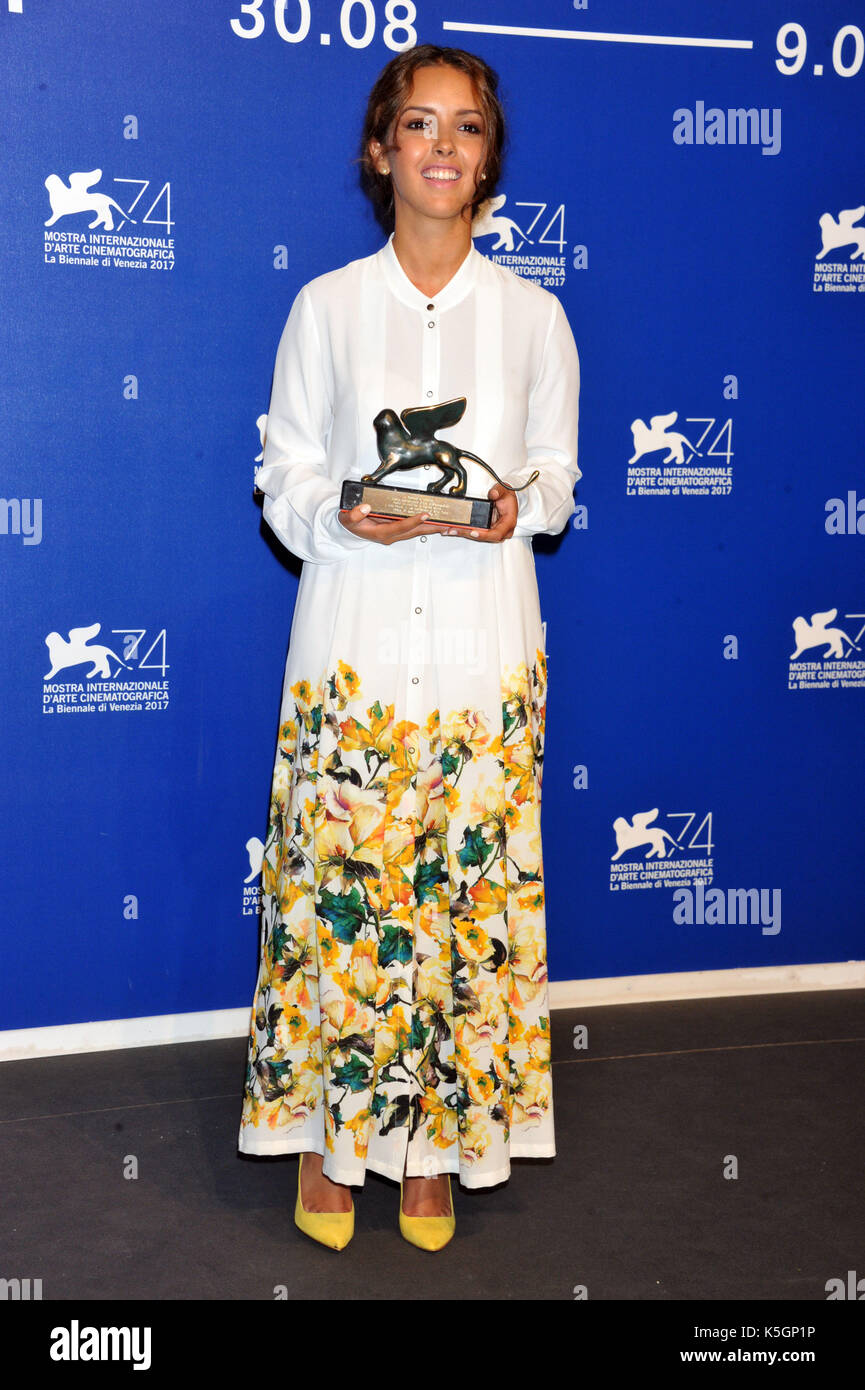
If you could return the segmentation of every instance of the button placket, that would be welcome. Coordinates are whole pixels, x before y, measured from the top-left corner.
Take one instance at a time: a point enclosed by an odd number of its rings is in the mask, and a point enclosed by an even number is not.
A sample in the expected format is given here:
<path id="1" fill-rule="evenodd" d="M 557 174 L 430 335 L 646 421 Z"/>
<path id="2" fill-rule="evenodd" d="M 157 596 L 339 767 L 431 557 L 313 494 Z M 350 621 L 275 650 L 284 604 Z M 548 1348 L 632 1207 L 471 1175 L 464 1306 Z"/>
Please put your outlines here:
<path id="1" fill-rule="evenodd" d="M 427 551 L 416 550 L 417 562 L 423 554 L 424 562 L 415 564 L 414 569 L 408 629 L 409 645 L 409 658 L 407 664 L 406 706 L 409 719 L 422 726 L 428 712 L 425 707 L 425 667 L 428 654 L 427 623 L 428 604 L 427 600 L 431 555 L 428 546 L 429 536 L 422 535 L 417 538 L 419 543 L 427 546 Z M 439 387 L 440 357 L 440 334 L 435 302 L 428 302 L 417 311 L 426 318 L 422 341 L 422 389 L 425 400 L 434 400 Z M 416 653 L 423 653 L 423 661 L 419 666 Z M 428 470 L 432 465 L 426 464 L 423 471 Z"/>
<path id="2" fill-rule="evenodd" d="M 422 728 L 428 712 L 425 706 L 426 697 L 425 684 L 426 665 L 429 653 L 426 620 L 428 607 L 429 563 L 419 563 L 419 556 L 413 570 L 410 612 L 407 626 L 408 644 L 406 667 L 407 673 L 406 710 L 408 719 Z"/>
<path id="3" fill-rule="evenodd" d="M 422 388 L 426 400 L 433 400 L 438 389 L 440 346 L 440 336 L 437 318 L 429 318 L 423 337 L 422 370 L 423 377 Z M 434 313 L 435 303 L 426 303 L 426 310 L 420 309 L 421 313 Z M 428 470 L 431 465 L 425 463 L 424 470 Z"/>

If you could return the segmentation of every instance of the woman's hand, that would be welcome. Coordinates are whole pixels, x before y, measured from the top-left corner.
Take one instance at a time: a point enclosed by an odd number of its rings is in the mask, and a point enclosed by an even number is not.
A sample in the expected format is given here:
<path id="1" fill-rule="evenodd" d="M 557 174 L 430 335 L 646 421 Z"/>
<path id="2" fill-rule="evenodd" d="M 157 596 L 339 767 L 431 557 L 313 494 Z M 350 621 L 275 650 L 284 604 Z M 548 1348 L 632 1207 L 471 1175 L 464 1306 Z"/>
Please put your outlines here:
<path id="1" fill-rule="evenodd" d="M 370 517 L 368 504 L 360 504 L 350 509 L 339 509 L 338 516 L 341 524 L 358 536 L 386 545 L 432 532 L 444 534 L 446 529 L 440 523 L 424 519 L 423 514 L 402 518 Z"/>
<path id="2" fill-rule="evenodd" d="M 511 489 L 496 483 L 489 489 L 488 498 L 494 501 L 493 524 L 487 529 L 447 528 L 445 534 L 454 535 L 489 543 L 498 543 L 509 538 L 512 534 L 517 523 L 519 502 L 517 494 Z"/>
<path id="3" fill-rule="evenodd" d="M 369 517 L 362 506 L 338 511 L 340 522 L 356 535 L 387 545 L 422 534 L 433 532 L 489 543 L 498 543 L 510 537 L 516 525 L 518 514 L 518 498 L 515 491 L 495 483 L 488 492 L 488 498 L 494 501 L 493 524 L 488 528 L 455 527 L 423 518 L 423 514 L 406 518 L 387 518 Z"/>

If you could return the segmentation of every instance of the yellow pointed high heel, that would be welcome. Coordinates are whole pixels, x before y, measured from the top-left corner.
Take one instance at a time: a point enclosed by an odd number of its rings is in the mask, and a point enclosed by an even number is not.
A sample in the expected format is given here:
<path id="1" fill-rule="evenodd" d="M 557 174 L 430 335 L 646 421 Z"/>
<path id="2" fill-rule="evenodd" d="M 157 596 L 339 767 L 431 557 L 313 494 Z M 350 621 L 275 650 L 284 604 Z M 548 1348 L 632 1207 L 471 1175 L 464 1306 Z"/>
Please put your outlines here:
<path id="1" fill-rule="evenodd" d="M 349 1213 L 308 1212 L 302 1204 L 301 1175 L 303 1156 L 301 1151 L 298 1169 L 298 1187 L 295 1211 L 295 1222 L 299 1229 L 321 1244 L 337 1250 L 343 1249 L 353 1237 L 355 1213 L 353 1201 Z"/>
<path id="2" fill-rule="evenodd" d="M 400 1195 L 399 1224 L 400 1232 L 407 1241 L 422 1249 L 435 1251 L 440 1249 L 450 1241 L 455 1231 L 455 1217 L 452 1198 L 450 1175 L 447 1173 L 450 1208 L 450 1216 L 428 1217 L 409 1216 L 403 1212 L 403 1179 L 400 1180 Z"/>

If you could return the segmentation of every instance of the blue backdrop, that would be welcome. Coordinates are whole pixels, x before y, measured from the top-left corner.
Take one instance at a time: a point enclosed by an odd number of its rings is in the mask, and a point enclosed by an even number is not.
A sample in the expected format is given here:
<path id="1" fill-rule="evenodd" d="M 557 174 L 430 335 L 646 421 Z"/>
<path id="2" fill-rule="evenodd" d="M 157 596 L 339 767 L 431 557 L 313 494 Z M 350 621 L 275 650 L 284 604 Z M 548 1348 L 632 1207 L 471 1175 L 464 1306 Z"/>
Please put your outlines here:
<path id="1" fill-rule="evenodd" d="M 504 179 L 476 246 L 559 295 L 573 327 L 582 363 L 579 510 L 563 535 L 534 540 L 550 666 L 543 822 L 550 976 L 554 980 L 860 958 L 862 951 L 865 474 L 862 465 L 865 292 L 865 14 L 850 2 L 723 4 L 485 0 L 258 0 L 139 0 L 135 6 L 0 0 L 0 76 L 6 120 L 2 159 L 2 463 L 0 513 L 4 843 L 2 1029 L 249 1006 L 258 953 L 257 889 L 284 662 L 299 569 L 262 522 L 253 480 L 278 337 L 297 289 L 315 275 L 374 251 L 383 243 L 353 166 L 366 94 L 385 61 L 414 41 L 466 46 L 499 70 L 512 135 Z M 763 916 L 729 922 L 735 888 L 762 890 Z"/>

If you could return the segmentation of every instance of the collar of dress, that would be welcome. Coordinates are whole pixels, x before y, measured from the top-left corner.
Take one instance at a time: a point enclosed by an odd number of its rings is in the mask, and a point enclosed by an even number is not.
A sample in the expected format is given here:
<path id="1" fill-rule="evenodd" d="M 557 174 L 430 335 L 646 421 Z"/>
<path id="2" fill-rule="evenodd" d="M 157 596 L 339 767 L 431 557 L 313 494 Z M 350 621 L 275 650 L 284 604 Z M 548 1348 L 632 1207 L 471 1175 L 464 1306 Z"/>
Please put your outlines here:
<path id="1" fill-rule="evenodd" d="M 472 242 L 469 252 L 457 271 L 442 289 L 433 297 L 424 294 L 406 275 L 393 248 L 393 232 L 378 255 L 385 280 L 392 292 L 404 303 L 412 308 L 425 311 L 430 303 L 434 303 L 436 310 L 444 310 L 452 307 L 463 299 L 475 285 L 481 255 Z"/>

